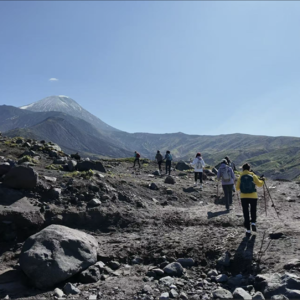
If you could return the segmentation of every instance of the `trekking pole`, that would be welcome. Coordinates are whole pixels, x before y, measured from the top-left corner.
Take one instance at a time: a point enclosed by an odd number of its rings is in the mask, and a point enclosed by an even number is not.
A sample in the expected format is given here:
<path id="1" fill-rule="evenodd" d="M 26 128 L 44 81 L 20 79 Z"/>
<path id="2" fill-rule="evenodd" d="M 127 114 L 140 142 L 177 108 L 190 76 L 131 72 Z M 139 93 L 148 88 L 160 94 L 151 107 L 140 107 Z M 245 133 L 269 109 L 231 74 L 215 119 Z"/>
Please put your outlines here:
<path id="1" fill-rule="evenodd" d="M 267 205 L 266 196 L 266 192 L 265 183 L 263 186 L 264 199 L 265 203 L 265 213 L 267 217 Z"/>
<path id="2" fill-rule="evenodd" d="M 264 185 L 266 188 L 268 194 L 270 198 L 275 211 L 278 218 L 279 218 L 279 214 L 278 213 L 275 205 L 273 200 L 271 196 L 268 188 L 266 184 L 266 181 L 264 181 Z"/>

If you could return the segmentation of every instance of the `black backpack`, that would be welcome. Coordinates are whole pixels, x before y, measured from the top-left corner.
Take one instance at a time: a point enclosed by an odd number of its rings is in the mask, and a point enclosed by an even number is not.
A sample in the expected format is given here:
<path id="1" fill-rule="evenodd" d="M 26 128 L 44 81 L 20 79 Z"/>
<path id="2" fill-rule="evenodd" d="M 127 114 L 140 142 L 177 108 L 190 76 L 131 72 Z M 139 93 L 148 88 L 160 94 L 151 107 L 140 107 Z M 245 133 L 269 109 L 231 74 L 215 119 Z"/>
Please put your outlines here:
<path id="1" fill-rule="evenodd" d="M 255 184 L 253 180 L 253 176 L 248 174 L 244 175 L 242 175 L 241 178 L 240 185 L 240 189 L 242 193 L 247 193 L 245 194 L 256 192 L 256 188 Z"/>

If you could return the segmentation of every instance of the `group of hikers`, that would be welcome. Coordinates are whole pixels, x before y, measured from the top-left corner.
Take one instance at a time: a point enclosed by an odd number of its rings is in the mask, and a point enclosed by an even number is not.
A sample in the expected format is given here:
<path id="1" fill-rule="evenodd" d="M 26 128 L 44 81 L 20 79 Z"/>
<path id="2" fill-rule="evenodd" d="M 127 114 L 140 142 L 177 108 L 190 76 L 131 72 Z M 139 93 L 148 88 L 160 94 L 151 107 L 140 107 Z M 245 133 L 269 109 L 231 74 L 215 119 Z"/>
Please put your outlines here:
<path id="1" fill-rule="evenodd" d="M 217 176 L 217 180 L 222 180 L 222 186 L 224 194 L 226 210 L 229 212 L 230 208 L 232 205 L 233 192 L 240 191 L 240 195 L 244 218 L 244 226 L 246 229 L 246 236 L 251 236 L 251 230 L 256 233 L 256 219 L 257 203 L 258 197 L 256 187 L 261 187 L 265 184 L 265 179 L 263 176 L 259 177 L 252 171 L 250 165 L 246 162 L 242 167 L 242 172 L 237 179 L 235 175 L 236 167 L 234 163 L 227 156 L 214 168 L 218 169 Z M 197 186 L 198 178 L 200 182 L 200 190 L 202 190 L 203 179 L 203 170 L 205 166 L 205 163 L 200 152 L 198 152 L 193 160 L 190 160 L 190 164 L 194 169 L 194 177 L 195 179 L 194 186 Z M 158 164 L 159 171 L 162 172 L 162 168 L 161 166 L 164 160 L 166 163 L 166 174 L 171 174 L 171 168 L 172 156 L 169 150 L 166 151 L 165 158 L 158 149 L 155 158 Z M 140 168 L 140 154 L 135 150 L 134 168 L 137 162 Z M 249 205 L 250 207 L 251 220 L 249 216 Z"/>

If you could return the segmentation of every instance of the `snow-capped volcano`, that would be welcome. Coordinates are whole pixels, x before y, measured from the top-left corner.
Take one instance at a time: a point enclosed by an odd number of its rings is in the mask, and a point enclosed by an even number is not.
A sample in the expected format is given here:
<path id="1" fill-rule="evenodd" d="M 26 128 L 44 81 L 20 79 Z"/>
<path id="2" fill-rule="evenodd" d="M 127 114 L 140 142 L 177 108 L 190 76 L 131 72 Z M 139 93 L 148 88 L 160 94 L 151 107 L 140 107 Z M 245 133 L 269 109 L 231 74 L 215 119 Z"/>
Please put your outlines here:
<path id="1" fill-rule="evenodd" d="M 79 104 L 68 96 L 60 95 L 58 96 L 53 96 L 47 97 L 37 102 L 32 103 L 19 108 L 37 112 L 41 112 L 56 111 L 65 113 L 70 115 L 84 120 L 90 123 L 100 130 L 105 131 L 119 131 L 105 123 L 95 116 L 90 113 L 79 105 Z"/>

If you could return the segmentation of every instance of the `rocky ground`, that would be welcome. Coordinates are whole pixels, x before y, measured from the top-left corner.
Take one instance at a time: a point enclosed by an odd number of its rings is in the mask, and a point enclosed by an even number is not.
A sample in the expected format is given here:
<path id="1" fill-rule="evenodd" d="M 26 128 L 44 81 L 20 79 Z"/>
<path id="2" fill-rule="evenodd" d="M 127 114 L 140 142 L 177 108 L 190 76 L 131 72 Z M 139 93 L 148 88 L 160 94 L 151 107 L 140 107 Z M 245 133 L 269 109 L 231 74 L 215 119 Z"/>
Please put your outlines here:
<path id="1" fill-rule="evenodd" d="M 0 297 L 11 299 L 50 299 L 55 298 L 82 299 L 149 299 L 251 299 L 300 299 L 300 186 L 299 182 L 266 181 L 278 213 L 278 217 L 269 197 L 265 206 L 263 190 L 259 189 L 258 220 L 257 224 L 258 232 L 249 238 L 245 237 L 241 207 L 235 195 L 232 211 L 228 213 L 225 209 L 221 188 L 210 170 L 206 170 L 207 177 L 201 190 L 193 185 L 193 172 L 172 170 L 172 178 L 162 175 L 156 175 L 157 164 L 143 159 L 141 169 L 132 167 L 133 163 L 129 160 L 104 160 L 96 164 L 91 161 L 77 161 L 62 152 L 57 145 L 0 137 L 0 178 L 3 174 L 0 185 Z M 94 260 L 86 271 L 87 265 L 73 272 L 77 274 L 49 287 L 42 286 L 24 273 L 24 258 L 26 238 L 54 224 L 60 225 L 79 230 L 78 236 L 85 233 L 95 238 L 98 244 Z M 61 251 L 62 256 L 84 260 L 82 253 L 73 255 L 73 249 L 83 247 L 79 242 L 71 249 L 59 239 L 71 239 L 68 232 L 64 237 L 55 236 L 55 247 L 42 242 L 55 258 L 55 251 Z M 47 267 L 40 268 L 41 276 L 49 276 L 49 281 L 54 280 Z"/>

